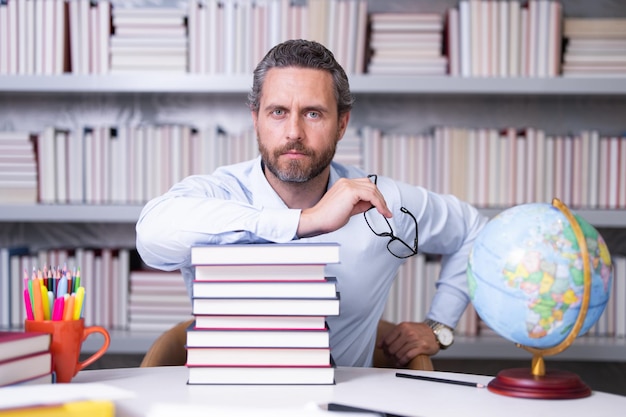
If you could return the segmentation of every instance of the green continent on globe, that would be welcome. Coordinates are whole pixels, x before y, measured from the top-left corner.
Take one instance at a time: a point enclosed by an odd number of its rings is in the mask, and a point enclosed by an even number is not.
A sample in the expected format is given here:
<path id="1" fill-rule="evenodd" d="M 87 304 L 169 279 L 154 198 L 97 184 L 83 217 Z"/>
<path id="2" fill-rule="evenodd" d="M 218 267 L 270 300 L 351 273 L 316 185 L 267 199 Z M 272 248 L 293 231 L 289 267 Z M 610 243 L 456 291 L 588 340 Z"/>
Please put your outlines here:
<path id="1" fill-rule="evenodd" d="M 496 332 L 517 343 L 535 347 L 546 347 L 555 345 L 565 338 L 574 324 L 581 304 L 584 286 L 584 271 L 583 256 L 574 231 L 564 215 L 556 208 L 547 204 L 534 203 L 518 206 L 504 211 L 491 220 L 477 239 L 471 252 L 467 275 L 471 299 L 479 315 Z M 592 300 L 582 334 L 597 320 L 607 302 L 612 278 L 610 254 L 604 241 L 596 229 L 579 216 L 575 216 L 582 230 L 589 254 L 592 282 Z"/>

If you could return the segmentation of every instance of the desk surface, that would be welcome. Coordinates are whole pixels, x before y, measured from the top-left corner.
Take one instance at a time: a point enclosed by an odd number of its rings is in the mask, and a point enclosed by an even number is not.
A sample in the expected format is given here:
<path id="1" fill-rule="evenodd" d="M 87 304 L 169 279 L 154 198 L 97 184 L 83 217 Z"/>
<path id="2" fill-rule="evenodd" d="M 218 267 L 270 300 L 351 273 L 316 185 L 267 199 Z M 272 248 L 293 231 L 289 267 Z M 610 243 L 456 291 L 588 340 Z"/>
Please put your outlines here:
<path id="1" fill-rule="evenodd" d="M 336 384 L 320 386 L 260 386 L 186 385 L 188 373 L 186 367 L 161 367 L 157 368 L 130 368 L 81 371 L 72 382 L 99 382 L 136 392 L 136 397 L 117 401 L 117 416 L 145 416 L 154 404 L 161 403 L 172 404 L 250 407 L 257 408 L 302 407 L 313 402 L 321 405 L 333 402 L 345 404 L 407 416 L 433 417 L 452 416 L 502 416 L 505 410 L 507 417 L 538 415 L 558 415 L 594 417 L 621 415 L 626 408 L 626 397 L 602 392 L 594 392 L 588 398 L 569 400 L 540 400 L 515 398 L 494 394 L 487 389 L 394 377 L 396 370 L 391 369 L 338 367 L 336 371 Z M 439 372 L 409 371 L 402 372 L 476 382 L 486 384 L 492 377 Z"/>

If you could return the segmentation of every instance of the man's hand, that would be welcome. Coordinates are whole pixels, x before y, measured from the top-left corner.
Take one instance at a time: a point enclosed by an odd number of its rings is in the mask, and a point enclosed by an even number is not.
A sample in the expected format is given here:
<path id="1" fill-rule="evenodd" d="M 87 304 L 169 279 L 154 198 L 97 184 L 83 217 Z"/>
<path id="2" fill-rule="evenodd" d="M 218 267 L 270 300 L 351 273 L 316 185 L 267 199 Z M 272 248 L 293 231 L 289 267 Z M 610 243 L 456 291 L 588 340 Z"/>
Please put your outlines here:
<path id="1" fill-rule="evenodd" d="M 385 354 L 395 360 L 396 366 L 401 367 L 405 366 L 415 357 L 420 354 L 433 355 L 439 351 L 439 345 L 431 328 L 424 323 L 407 322 L 403 322 L 397 325 L 378 342 L 378 348 L 382 348 Z"/>
<path id="2" fill-rule="evenodd" d="M 315 206 L 302 211 L 297 232 L 298 237 L 309 237 L 332 232 L 346 225 L 352 215 L 363 213 L 374 206 L 383 216 L 389 218 L 393 216 L 388 208 L 384 198 L 374 183 L 369 178 L 350 179 L 342 178 L 337 181 L 323 196 Z"/>

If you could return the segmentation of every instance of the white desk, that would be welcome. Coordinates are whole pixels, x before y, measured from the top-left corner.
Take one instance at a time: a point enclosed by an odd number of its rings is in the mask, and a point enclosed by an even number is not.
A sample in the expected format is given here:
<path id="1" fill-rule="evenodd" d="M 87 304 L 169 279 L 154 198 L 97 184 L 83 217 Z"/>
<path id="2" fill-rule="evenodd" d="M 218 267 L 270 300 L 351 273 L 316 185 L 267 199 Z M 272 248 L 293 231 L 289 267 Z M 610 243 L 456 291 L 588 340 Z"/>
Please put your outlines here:
<path id="1" fill-rule="evenodd" d="M 117 416 L 145 416 L 154 403 L 207 404 L 214 406 L 234 406 L 259 408 L 298 407 L 313 402 L 320 404 L 334 402 L 409 416 L 431 417 L 458 416 L 468 417 L 475 416 L 519 417 L 558 415 L 593 417 L 622 415 L 626 407 L 626 397 L 597 391 L 587 398 L 570 400 L 539 400 L 514 398 L 495 394 L 486 389 L 394 377 L 396 370 L 391 369 L 338 367 L 336 371 L 336 384 L 325 386 L 242 386 L 186 385 L 187 369 L 183 367 L 162 367 L 158 368 L 129 368 L 81 371 L 72 382 L 99 382 L 136 392 L 136 398 L 116 401 Z M 484 383 L 489 383 L 491 377 L 438 372 L 414 371 L 403 372 Z"/>

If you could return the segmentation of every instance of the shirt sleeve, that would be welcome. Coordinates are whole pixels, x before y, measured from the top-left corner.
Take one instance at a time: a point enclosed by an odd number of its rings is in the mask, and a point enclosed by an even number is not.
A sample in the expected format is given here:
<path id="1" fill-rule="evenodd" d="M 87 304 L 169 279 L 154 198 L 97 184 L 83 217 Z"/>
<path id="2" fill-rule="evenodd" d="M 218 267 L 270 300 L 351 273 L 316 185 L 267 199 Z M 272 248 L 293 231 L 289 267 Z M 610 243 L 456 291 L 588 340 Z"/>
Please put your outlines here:
<path id="1" fill-rule="evenodd" d="M 141 212 L 136 228 L 136 246 L 142 258 L 149 266 L 164 270 L 173 270 L 190 266 L 190 247 L 198 245 L 233 243 L 276 242 L 286 242 L 295 239 L 301 210 L 282 208 L 255 206 L 249 199 L 247 190 L 239 186 L 231 186 L 221 178 L 219 182 L 211 176 L 192 176 L 178 183 L 163 195 L 148 202 Z"/>
<path id="2" fill-rule="evenodd" d="M 427 318 L 443 323 L 454 328 L 469 303 L 469 294 L 466 274 L 469 256 L 473 243 L 487 221 L 486 217 L 480 214 L 476 208 L 451 195 L 443 195 L 427 191 L 423 188 L 399 184 L 403 204 L 417 216 L 419 232 L 418 239 L 418 251 L 422 253 L 441 255 L 441 268 L 439 277 L 436 283 L 436 291 L 431 302 Z"/>

